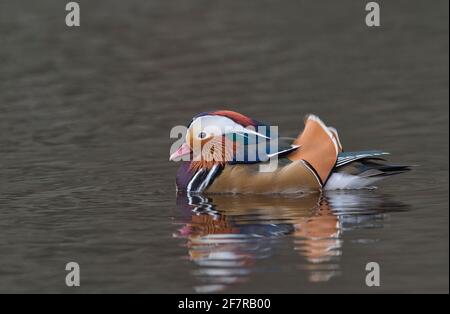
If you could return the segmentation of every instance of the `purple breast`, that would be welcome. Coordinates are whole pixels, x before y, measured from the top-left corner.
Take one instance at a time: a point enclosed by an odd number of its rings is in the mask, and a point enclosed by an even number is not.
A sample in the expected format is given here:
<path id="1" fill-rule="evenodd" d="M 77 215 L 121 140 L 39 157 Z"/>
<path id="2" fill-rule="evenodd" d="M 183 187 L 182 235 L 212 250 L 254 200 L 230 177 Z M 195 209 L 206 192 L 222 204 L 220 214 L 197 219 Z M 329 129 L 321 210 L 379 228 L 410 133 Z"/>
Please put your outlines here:
<path id="1" fill-rule="evenodd" d="M 179 192 L 180 191 L 186 191 L 186 189 L 188 185 L 194 174 L 194 171 L 190 170 L 190 162 L 184 161 L 180 166 L 177 172 L 176 179 L 176 184 Z"/>

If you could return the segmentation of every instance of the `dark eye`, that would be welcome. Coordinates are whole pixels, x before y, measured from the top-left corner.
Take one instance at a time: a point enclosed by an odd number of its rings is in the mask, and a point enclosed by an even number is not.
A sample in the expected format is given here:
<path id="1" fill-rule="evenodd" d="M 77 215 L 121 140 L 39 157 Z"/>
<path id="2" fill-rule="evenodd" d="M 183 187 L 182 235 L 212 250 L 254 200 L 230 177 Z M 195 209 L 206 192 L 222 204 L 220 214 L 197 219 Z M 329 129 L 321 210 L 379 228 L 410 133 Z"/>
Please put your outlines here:
<path id="1" fill-rule="evenodd" d="M 207 134 L 205 132 L 201 132 L 198 134 L 198 138 L 201 139 L 203 139 L 207 137 Z"/>

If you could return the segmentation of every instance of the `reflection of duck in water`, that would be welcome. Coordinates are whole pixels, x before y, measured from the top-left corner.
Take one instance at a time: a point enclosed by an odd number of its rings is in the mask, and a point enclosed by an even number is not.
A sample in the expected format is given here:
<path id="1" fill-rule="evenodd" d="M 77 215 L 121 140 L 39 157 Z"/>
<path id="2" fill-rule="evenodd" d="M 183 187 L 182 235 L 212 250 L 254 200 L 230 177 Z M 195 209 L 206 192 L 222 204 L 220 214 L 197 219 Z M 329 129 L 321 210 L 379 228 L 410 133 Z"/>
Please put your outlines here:
<path id="1" fill-rule="evenodd" d="M 276 261 L 276 249 L 286 235 L 293 241 L 292 249 L 304 258 L 297 261 L 301 269 L 306 270 L 310 281 L 325 281 L 339 274 L 339 259 L 342 252 L 342 229 L 352 229 L 355 225 L 362 227 L 382 222 L 379 218 L 385 210 L 385 199 L 366 191 L 350 195 L 342 193 L 336 193 L 327 195 L 311 194 L 296 197 L 250 196 L 233 196 L 217 195 L 208 198 L 197 195 L 191 196 L 179 195 L 177 201 L 178 206 L 185 216 L 184 225 L 178 232 L 177 236 L 186 238 L 190 259 L 200 267 L 194 273 L 203 282 L 196 289 L 201 292 L 221 291 L 230 284 L 245 281 L 251 272 L 258 269 L 258 260 L 271 258 Z M 391 201 L 388 206 L 394 206 Z"/>

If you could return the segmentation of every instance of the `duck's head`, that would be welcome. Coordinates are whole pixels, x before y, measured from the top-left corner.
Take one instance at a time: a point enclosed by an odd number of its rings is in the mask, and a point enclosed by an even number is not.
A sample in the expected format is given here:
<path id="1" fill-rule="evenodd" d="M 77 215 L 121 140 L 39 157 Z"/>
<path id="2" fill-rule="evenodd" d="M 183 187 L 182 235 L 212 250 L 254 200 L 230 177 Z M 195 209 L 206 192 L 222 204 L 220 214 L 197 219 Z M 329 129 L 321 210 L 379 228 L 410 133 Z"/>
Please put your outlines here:
<path id="1" fill-rule="evenodd" d="M 184 156 L 189 155 L 191 163 L 191 168 L 210 168 L 216 164 L 223 164 L 235 160 L 236 154 L 242 150 L 247 145 L 263 140 L 267 140 L 270 138 L 265 134 L 259 133 L 258 128 L 265 125 L 257 121 L 242 114 L 232 111 L 222 110 L 212 112 L 202 113 L 194 117 L 188 127 L 184 143 L 170 156 L 170 160 L 177 160 Z"/>

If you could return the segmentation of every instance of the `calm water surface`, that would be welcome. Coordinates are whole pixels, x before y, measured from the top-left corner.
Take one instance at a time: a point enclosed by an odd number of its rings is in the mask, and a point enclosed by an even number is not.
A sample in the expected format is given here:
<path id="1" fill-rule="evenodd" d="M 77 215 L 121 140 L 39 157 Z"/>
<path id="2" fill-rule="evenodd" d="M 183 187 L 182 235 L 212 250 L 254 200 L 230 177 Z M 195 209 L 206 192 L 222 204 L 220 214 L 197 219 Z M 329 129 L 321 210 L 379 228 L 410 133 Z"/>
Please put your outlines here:
<path id="1" fill-rule="evenodd" d="M 166 293 L 237 292 L 448 292 L 449 172 L 448 1 L 382 1 L 382 28 L 369 30 L 364 23 L 364 3 L 356 1 L 197 1 L 79 1 L 82 12 L 80 29 L 69 29 L 64 25 L 65 10 L 60 1 L 1 1 L 0 5 L 0 292 L 162 292 Z M 291 196 L 176 196 L 174 182 L 177 164 L 167 161 L 172 140 L 168 134 L 173 125 L 186 124 L 195 113 L 220 108 L 238 110 L 260 120 L 278 125 L 284 136 L 294 136 L 301 130 L 305 113 L 314 112 L 339 130 L 346 149 L 383 149 L 391 152 L 394 162 L 418 165 L 413 172 L 387 180 L 374 190 Z M 81 267 L 81 288 L 69 289 L 64 284 L 66 262 L 77 261 Z M 373 260 L 381 265 L 381 288 L 365 287 L 365 265 Z"/>

